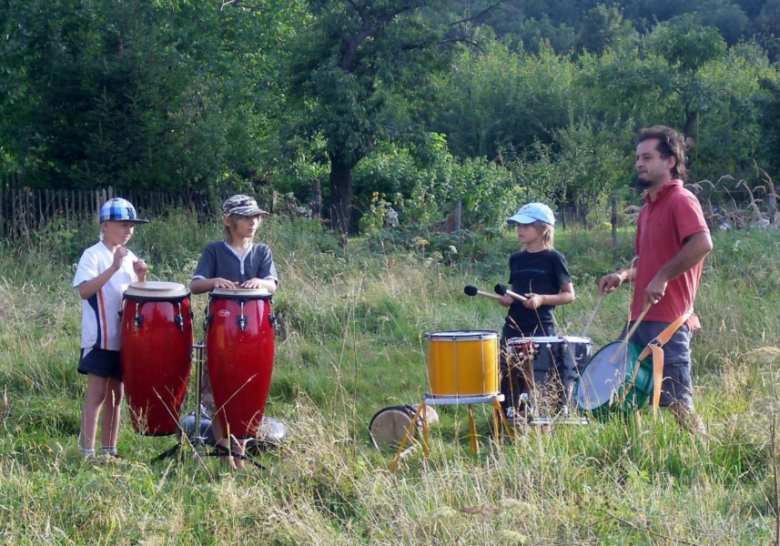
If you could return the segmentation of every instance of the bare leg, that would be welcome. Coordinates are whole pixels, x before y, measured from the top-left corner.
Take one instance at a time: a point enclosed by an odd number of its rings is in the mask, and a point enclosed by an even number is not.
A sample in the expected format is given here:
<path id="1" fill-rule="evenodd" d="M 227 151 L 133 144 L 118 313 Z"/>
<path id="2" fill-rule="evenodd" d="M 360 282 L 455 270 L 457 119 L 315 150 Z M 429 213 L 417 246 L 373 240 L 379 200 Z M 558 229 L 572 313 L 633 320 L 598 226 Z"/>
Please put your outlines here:
<path id="1" fill-rule="evenodd" d="M 230 448 L 236 454 L 241 456 L 244 455 L 245 450 L 246 440 L 238 440 L 234 439 L 230 441 L 224 436 L 224 432 L 219 417 L 215 415 L 212 421 L 212 427 L 215 439 L 217 439 L 217 445 L 225 448 L 226 449 Z M 245 468 L 244 460 L 240 457 L 233 457 L 233 459 L 231 467 L 239 469 Z M 220 456 L 221 460 L 226 464 L 230 462 L 228 456 Z"/>
<path id="2" fill-rule="evenodd" d="M 82 449 L 87 449 L 94 450 L 95 441 L 98 417 L 106 395 L 108 379 L 92 374 L 88 374 L 88 381 L 86 397 L 82 410 L 81 429 L 80 437 Z"/>
<path id="3" fill-rule="evenodd" d="M 707 432 L 701 417 L 697 414 L 693 405 L 678 403 L 673 403 L 669 405 L 669 410 L 673 413 L 678 423 L 682 428 L 695 435 L 699 435 L 704 440 L 707 436 Z"/>
<path id="4" fill-rule="evenodd" d="M 102 444 L 104 446 L 114 447 L 117 445 L 120 420 L 120 415 L 121 405 L 123 398 L 123 382 L 113 378 L 109 378 L 106 384 L 105 395 L 102 414 L 101 428 Z"/>

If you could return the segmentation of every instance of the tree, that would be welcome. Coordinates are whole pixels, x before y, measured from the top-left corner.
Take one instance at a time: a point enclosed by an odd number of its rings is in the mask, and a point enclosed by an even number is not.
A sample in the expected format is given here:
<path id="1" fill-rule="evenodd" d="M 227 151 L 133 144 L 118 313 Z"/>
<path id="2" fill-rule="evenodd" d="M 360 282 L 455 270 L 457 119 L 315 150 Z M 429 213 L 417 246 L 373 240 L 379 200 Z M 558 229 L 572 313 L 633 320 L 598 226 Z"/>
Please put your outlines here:
<path id="1" fill-rule="evenodd" d="M 616 6 L 607 6 L 600 4 L 585 12 L 580 30 L 578 41 L 578 48 L 597 54 L 602 54 L 605 48 L 620 41 L 636 41 L 639 37 L 630 22 L 624 20 L 620 9 Z"/>
<path id="2" fill-rule="evenodd" d="M 761 139 L 764 162 L 761 167 L 767 171 L 774 180 L 780 180 L 780 79 L 763 78 L 760 83 L 762 88 L 767 94 L 758 101 L 761 114 Z"/>
<path id="3" fill-rule="evenodd" d="M 56 188 L 89 188 L 110 185 L 116 188 L 179 191 L 208 187 L 251 170 L 257 164 L 257 133 L 263 129 L 258 106 L 270 95 L 262 90 L 264 64 L 245 50 L 248 43 L 257 47 L 260 31 L 252 18 L 236 19 L 219 11 L 219 4 L 176 2 L 158 4 L 135 0 L 123 2 L 49 2 L 44 0 L 9 1 L 1 23 L 6 32 L 0 57 L 0 71 L 11 75 L 0 86 L 0 140 L 15 163 L 26 172 L 31 183 Z"/>
<path id="4" fill-rule="evenodd" d="M 349 0 L 312 0 L 307 3 L 310 19 L 289 46 L 289 106 L 297 112 L 299 120 L 292 128 L 293 134 L 302 135 L 311 140 L 321 139 L 330 167 L 331 226 L 345 235 L 350 228 L 353 169 L 380 140 L 414 140 L 422 134 L 418 116 L 423 97 L 421 93 L 434 73 L 445 68 L 449 58 L 447 45 L 466 39 L 470 17 L 449 23 L 441 17 L 451 5 L 450 1 L 396 0 L 363 1 Z"/>

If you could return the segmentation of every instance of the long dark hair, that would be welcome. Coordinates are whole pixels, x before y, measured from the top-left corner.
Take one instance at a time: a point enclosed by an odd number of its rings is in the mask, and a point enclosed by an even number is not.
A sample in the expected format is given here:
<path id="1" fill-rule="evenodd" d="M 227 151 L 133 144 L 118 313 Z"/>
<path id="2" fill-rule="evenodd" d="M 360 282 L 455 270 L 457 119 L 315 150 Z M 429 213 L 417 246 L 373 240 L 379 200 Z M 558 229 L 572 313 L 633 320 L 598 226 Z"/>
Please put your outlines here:
<path id="1" fill-rule="evenodd" d="M 688 177 L 688 173 L 686 165 L 687 161 L 687 148 L 684 136 L 677 131 L 669 127 L 660 125 L 656 125 L 651 127 L 640 130 L 637 137 L 637 144 L 650 139 L 657 139 L 658 143 L 656 149 L 664 160 L 672 156 L 676 158 L 676 163 L 671 171 L 673 178 L 685 181 Z"/>

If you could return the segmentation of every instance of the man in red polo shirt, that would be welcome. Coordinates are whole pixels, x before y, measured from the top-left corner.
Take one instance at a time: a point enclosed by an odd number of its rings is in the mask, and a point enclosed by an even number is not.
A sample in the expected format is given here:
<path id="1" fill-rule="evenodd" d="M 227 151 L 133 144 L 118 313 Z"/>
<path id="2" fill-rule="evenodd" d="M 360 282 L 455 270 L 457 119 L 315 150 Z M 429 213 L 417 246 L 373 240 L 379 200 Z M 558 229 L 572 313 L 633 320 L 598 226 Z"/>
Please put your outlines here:
<path id="1" fill-rule="evenodd" d="M 692 331 L 701 327 L 698 318 L 692 311 L 702 271 L 704 258 L 714 248 L 698 199 L 682 185 L 687 176 L 685 141 L 682 135 L 669 127 L 654 126 L 639 131 L 636 155 L 636 169 L 640 186 L 647 189 L 644 205 L 639 214 L 635 246 L 636 258 L 627 266 L 600 279 L 600 293 L 610 292 L 625 282 L 635 282 L 629 329 L 649 305 L 649 310 L 630 340 L 643 348 L 671 323 L 686 313 L 691 313 L 686 323 L 681 326 L 664 348 L 664 376 L 660 405 L 669 407 L 680 425 L 693 432 L 706 433 L 703 424 L 693 405 L 690 344 Z"/>

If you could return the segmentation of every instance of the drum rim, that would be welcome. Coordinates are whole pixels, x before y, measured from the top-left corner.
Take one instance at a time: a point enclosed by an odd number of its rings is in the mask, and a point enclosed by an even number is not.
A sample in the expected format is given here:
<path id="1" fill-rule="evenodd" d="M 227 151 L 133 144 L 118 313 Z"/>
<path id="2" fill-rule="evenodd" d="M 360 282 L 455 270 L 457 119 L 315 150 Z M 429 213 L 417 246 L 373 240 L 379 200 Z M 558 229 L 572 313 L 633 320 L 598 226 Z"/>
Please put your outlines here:
<path id="1" fill-rule="evenodd" d="M 130 299 L 136 301 L 179 301 L 187 299 L 191 296 L 191 291 L 182 284 L 181 289 L 164 291 L 160 290 L 150 291 L 143 291 L 131 286 L 123 292 L 123 299 Z"/>
<path id="2" fill-rule="evenodd" d="M 592 338 L 591 338 L 587 336 L 561 336 L 564 340 L 568 341 L 571 343 L 583 343 L 583 342 L 592 344 Z M 575 340 L 577 341 L 572 341 Z"/>
<path id="3" fill-rule="evenodd" d="M 227 299 L 231 300 L 250 299 L 271 299 L 272 294 L 265 289 L 246 289 L 239 288 L 235 289 L 215 289 L 209 292 L 209 297 L 216 299 Z"/>
<path id="4" fill-rule="evenodd" d="M 167 281 L 137 281 L 129 283 L 128 289 L 131 288 L 153 292 L 186 289 L 186 286 L 182 283 Z"/>
<path id="5" fill-rule="evenodd" d="M 426 340 L 432 340 L 436 341 L 443 340 L 450 341 L 458 339 L 465 340 L 470 340 L 497 339 L 499 334 L 498 331 L 492 330 L 448 330 L 444 331 L 440 331 L 430 332 L 425 334 Z"/>
<path id="6" fill-rule="evenodd" d="M 562 343 L 566 339 L 562 336 L 539 336 L 535 337 L 513 337 L 506 340 L 507 344 L 511 344 L 513 345 L 518 344 L 520 345 L 530 343 L 551 343 L 558 342 Z"/>
<path id="7" fill-rule="evenodd" d="M 610 405 L 611 395 L 617 391 L 619 395 L 625 388 L 625 378 L 633 373 L 634 367 L 627 370 L 620 384 L 615 386 L 607 399 L 594 407 L 584 407 L 580 402 L 580 388 L 591 364 L 601 352 L 611 346 L 625 344 L 624 340 L 616 340 L 605 345 L 593 354 L 585 365 L 580 373 L 580 377 L 577 383 L 575 396 L 577 404 L 580 410 L 592 413 L 596 413 L 610 410 L 619 405 L 617 404 Z M 635 367 L 641 365 L 638 358 L 642 351 L 642 347 L 630 341 L 625 345 L 627 345 L 634 354 L 632 361 Z"/>
<path id="8" fill-rule="evenodd" d="M 370 422 L 369 427 L 369 432 L 371 435 L 371 429 L 376 419 L 381 415 L 387 412 L 394 411 L 398 411 L 408 416 L 411 420 L 414 416 L 416 412 L 411 405 L 407 404 L 403 404 L 401 405 L 389 406 L 382 409 L 375 413 Z"/>

